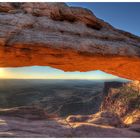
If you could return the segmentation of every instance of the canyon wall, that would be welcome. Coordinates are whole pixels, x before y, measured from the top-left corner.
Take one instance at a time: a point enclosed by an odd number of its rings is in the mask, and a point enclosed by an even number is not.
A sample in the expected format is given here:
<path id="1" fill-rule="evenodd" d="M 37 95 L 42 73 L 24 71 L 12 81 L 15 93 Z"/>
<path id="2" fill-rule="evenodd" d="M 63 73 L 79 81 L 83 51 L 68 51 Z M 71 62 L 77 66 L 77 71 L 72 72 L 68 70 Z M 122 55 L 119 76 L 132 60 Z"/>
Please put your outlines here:
<path id="1" fill-rule="evenodd" d="M 137 122 L 135 123 L 140 124 L 140 82 L 138 81 L 131 81 L 133 82 L 123 83 L 121 87 L 117 82 L 116 87 L 115 87 L 112 82 L 112 86 L 110 83 L 110 87 L 108 91 L 108 95 L 105 97 L 100 109 L 102 111 L 108 111 L 114 113 L 115 113 L 121 118 L 123 118 L 124 122 L 130 124 Z M 109 88 L 109 83 L 104 84 L 107 85 L 108 85 Z M 108 89 L 107 86 L 105 87 Z"/>
<path id="2" fill-rule="evenodd" d="M 90 11 L 87 9 L 75 7 L 70 7 L 63 3 L 0 3 L 0 67 L 11 67 L 34 66 L 36 65 L 41 66 L 49 66 L 60 69 L 66 71 L 82 71 L 101 70 L 105 72 L 126 78 L 134 80 L 140 80 L 140 38 L 127 32 L 119 30 L 113 27 L 109 24 L 98 18 Z"/>

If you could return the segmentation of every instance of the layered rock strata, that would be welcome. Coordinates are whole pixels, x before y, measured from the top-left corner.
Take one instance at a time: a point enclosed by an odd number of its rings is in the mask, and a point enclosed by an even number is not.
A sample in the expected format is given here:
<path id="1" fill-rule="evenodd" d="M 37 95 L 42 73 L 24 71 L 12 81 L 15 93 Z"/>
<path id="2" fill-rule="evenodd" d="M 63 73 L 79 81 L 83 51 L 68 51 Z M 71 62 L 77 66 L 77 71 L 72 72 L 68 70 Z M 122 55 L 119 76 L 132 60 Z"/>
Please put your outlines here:
<path id="1" fill-rule="evenodd" d="M 119 30 L 111 26 L 111 25 L 96 17 L 90 10 L 82 8 L 74 7 L 70 7 L 63 3 L 0 3 L 0 67 L 11 67 L 32 66 L 36 65 L 41 66 L 49 66 L 67 71 L 81 71 L 100 70 L 126 78 L 131 79 L 140 80 L 140 38 L 127 32 Z"/>

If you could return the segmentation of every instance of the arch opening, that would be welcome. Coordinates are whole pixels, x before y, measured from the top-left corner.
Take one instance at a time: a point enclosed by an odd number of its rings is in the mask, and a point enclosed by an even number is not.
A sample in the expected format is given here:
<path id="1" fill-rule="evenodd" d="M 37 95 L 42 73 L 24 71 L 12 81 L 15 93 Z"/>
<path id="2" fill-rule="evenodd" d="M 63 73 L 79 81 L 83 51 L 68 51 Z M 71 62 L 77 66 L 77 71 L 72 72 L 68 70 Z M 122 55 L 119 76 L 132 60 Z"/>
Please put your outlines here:
<path id="1" fill-rule="evenodd" d="M 0 87 L 1 99 L 0 108 L 8 108 L 26 106 L 36 106 L 45 109 L 48 113 L 52 114 L 56 114 L 61 117 L 67 117 L 70 115 L 86 115 L 93 114 L 99 111 L 101 105 L 103 101 L 104 96 L 108 93 L 107 91 L 109 87 L 105 87 L 105 83 L 114 83 L 113 87 L 117 87 L 121 84 L 127 82 L 131 80 L 126 79 L 97 70 L 98 71 L 80 72 L 67 72 L 49 67 L 45 67 L 33 66 L 35 67 L 30 67 L 8 68 L 0 68 L 0 81 L 1 85 Z"/>

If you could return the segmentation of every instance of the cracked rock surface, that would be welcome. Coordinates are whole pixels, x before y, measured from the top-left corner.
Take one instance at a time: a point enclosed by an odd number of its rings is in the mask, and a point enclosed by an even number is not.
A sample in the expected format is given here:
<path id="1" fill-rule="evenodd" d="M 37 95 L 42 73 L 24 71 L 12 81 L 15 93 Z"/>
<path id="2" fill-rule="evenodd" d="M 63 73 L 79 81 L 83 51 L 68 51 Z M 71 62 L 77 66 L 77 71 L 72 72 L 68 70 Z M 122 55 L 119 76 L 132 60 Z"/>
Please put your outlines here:
<path id="1" fill-rule="evenodd" d="M 139 138 L 140 137 L 140 133 L 130 130 L 126 128 L 117 128 L 113 126 L 114 122 L 113 121 L 118 120 L 115 116 L 107 112 L 100 112 L 94 115 L 94 114 L 89 116 L 88 114 L 86 117 L 87 121 L 85 120 L 85 116 L 70 116 L 65 120 L 61 118 L 53 117 L 55 116 L 50 116 L 45 112 L 43 112 L 43 110 L 32 107 L 15 107 L 17 108 L 0 109 L 0 137 L 15 137 L 26 138 L 24 137 L 32 138 L 37 137 L 42 138 L 49 137 L 53 137 L 57 138 L 62 137 L 68 138 L 73 137 L 90 137 L 99 138 L 110 137 L 114 137 L 118 138 L 122 137 L 127 138 L 125 137 L 131 138 L 131 137 L 135 138 Z M 80 121 L 79 122 L 76 118 L 80 119 Z M 72 118 L 76 119 L 75 122 Z"/>

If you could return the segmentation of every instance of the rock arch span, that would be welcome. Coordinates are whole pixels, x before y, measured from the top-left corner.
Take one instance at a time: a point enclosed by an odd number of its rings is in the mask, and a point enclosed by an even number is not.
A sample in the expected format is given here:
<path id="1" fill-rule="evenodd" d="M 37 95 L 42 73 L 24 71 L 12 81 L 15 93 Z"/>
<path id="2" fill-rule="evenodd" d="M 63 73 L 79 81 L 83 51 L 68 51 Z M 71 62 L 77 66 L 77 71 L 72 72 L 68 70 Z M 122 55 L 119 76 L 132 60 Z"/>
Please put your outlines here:
<path id="1" fill-rule="evenodd" d="M 36 65 L 41 66 L 49 66 L 67 71 L 80 71 L 101 70 L 105 72 L 126 78 L 134 80 L 140 80 L 140 38 L 127 32 L 119 30 L 113 27 L 109 24 L 100 19 L 97 18 L 92 12 L 87 9 L 80 8 L 70 7 L 63 3 L 0 3 L 0 67 L 13 67 L 32 66 Z"/>

